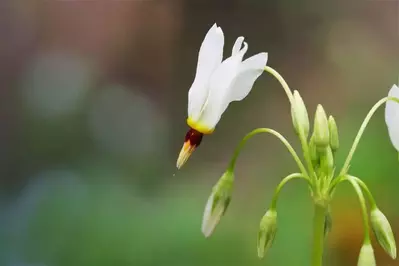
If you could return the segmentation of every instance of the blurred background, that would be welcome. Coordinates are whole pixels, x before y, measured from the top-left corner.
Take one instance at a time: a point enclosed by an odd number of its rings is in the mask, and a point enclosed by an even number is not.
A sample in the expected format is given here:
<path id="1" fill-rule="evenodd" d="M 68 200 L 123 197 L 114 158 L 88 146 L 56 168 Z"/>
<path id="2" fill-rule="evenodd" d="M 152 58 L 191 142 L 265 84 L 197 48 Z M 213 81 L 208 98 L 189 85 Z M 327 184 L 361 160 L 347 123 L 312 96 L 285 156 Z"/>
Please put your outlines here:
<path id="1" fill-rule="evenodd" d="M 181 170 L 177 171 L 175 163 L 186 133 L 187 92 L 194 78 L 199 47 L 208 29 L 216 22 L 225 33 L 225 54 L 229 54 L 236 37 L 243 35 L 250 46 L 247 56 L 263 51 L 270 53 L 268 64 L 280 72 L 292 88 L 300 91 L 312 118 L 316 105 L 321 102 L 328 113 L 336 117 L 342 145 L 337 155 L 337 165 L 341 165 L 364 117 L 373 104 L 385 95 L 399 77 L 399 0 L 278 1 L 234 0 L 225 1 L 197 0 L 136 0 L 112 1 L 1 0 L 0 8 L 0 266 L 29 266 L 228 265 L 310 265 L 312 207 L 306 184 L 295 181 L 284 188 L 279 201 L 279 229 L 274 245 L 264 260 L 257 260 L 256 239 L 260 219 L 268 207 L 274 188 L 283 177 L 297 170 L 295 163 L 278 140 L 269 136 L 258 136 L 249 142 L 238 161 L 234 194 L 229 209 L 212 237 L 206 240 L 200 232 L 203 209 L 212 187 L 224 171 L 235 146 L 246 133 L 256 127 L 272 127 L 284 135 L 299 149 L 292 127 L 288 101 L 278 82 L 266 73 L 258 79 L 250 95 L 243 102 L 231 104 L 213 135 L 205 137 L 200 147 Z M 381 109 L 370 123 L 351 164 L 351 172 L 367 183 L 399 237 L 399 169 L 397 153 L 390 142 Z M 326 265 L 355 265 L 362 240 L 362 227 L 359 204 L 349 185 L 345 184 L 338 191 L 332 204 L 333 225 L 326 251 Z M 375 245 L 378 265 L 399 265 L 391 260 Z"/>

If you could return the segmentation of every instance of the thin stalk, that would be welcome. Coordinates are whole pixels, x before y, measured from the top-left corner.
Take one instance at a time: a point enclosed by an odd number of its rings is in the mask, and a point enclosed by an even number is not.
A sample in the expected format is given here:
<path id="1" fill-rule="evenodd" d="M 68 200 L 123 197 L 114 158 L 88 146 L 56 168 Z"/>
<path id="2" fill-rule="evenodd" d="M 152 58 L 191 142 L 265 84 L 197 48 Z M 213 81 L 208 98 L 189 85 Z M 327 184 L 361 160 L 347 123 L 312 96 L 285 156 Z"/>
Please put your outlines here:
<path id="1" fill-rule="evenodd" d="M 383 98 L 374 105 L 369 112 L 365 118 L 356 136 L 352 146 L 341 170 L 339 175 L 341 176 L 346 174 L 349 168 L 349 165 L 351 161 L 355 151 L 364 132 L 369 122 L 379 107 L 389 100 L 395 101 L 395 102 L 399 103 L 399 99 L 394 97 L 387 97 Z"/>
<path id="2" fill-rule="evenodd" d="M 302 173 L 307 178 L 309 178 L 306 169 L 294 149 L 286 139 L 278 132 L 272 129 L 268 128 L 259 128 L 255 129 L 249 133 L 244 137 L 236 148 L 229 164 L 229 169 L 234 169 L 236 162 L 241 151 L 245 145 L 248 140 L 254 136 L 260 133 L 268 133 L 273 135 L 277 137 L 286 147 L 293 157 Z"/>
<path id="3" fill-rule="evenodd" d="M 370 243 L 370 235 L 369 233 L 370 229 L 368 217 L 367 208 L 365 201 L 364 196 L 362 192 L 361 188 L 358 183 L 356 179 L 352 178 L 351 176 L 347 176 L 346 180 L 348 180 L 352 185 L 357 195 L 361 206 L 363 223 L 364 227 L 364 243 Z"/>
<path id="4" fill-rule="evenodd" d="M 290 180 L 298 178 L 303 178 L 307 180 L 309 183 L 309 179 L 305 178 L 303 174 L 299 173 L 294 173 L 292 174 L 291 174 L 282 179 L 282 181 L 280 182 L 275 190 L 272 200 L 270 208 L 271 209 L 275 210 L 276 209 L 278 197 L 281 190 L 287 182 L 288 183 Z"/>
<path id="5" fill-rule="evenodd" d="M 310 173 L 310 178 L 316 179 L 317 178 L 314 171 L 313 165 L 311 159 L 310 152 L 307 140 L 303 133 L 303 131 L 302 130 L 299 134 L 299 138 L 302 146 L 303 152 L 304 157 L 307 164 L 308 169 Z M 293 96 L 292 92 L 287 83 L 284 79 L 277 71 L 272 68 L 268 66 L 267 65 L 264 69 L 264 70 L 274 76 L 280 83 L 286 93 L 289 100 L 292 106 L 293 100 Z"/>

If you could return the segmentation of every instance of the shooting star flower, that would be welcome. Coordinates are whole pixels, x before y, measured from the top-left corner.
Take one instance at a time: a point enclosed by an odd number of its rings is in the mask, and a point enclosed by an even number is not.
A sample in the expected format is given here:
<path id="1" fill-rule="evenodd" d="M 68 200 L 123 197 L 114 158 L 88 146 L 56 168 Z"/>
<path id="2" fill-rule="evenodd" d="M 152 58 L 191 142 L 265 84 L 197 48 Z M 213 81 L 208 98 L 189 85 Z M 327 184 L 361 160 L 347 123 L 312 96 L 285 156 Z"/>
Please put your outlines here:
<path id="1" fill-rule="evenodd" d="M 243 57 L 247 51 L 249 45 L 244 41 L 244 37 L 238 37 L 233 47 L 231 56 L 222 61 L 223 57 L 224 36 L 221 28 L 214 24 L 207 33 L 203 41 L 199 51 L 196 75 L 188 94 L 188 114 L 187 123 L 190 128 L 186 135 L 184 144 L 179 155 L 177 162 L 177 168 L 182 167 L 194 150 L 200 145 L 203 135 L 212 133 L 220 119 L 230 103 L 234 101 L 241 101 L 248 95 L 256 80 L 262 73 L 268 58 L 268 54 L 263 52 L 250 57 L 243 61 Z"/>

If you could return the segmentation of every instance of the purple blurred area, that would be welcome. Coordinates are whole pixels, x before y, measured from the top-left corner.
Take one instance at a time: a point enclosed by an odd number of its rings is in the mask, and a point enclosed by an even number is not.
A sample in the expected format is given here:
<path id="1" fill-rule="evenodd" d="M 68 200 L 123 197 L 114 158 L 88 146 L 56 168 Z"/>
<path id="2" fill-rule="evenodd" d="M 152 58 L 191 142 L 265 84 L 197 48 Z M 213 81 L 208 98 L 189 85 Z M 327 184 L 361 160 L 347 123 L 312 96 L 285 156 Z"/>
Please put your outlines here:
<path id="1" fill-rule="evenodd" d="M 275 246 L 264 261 L 256 260 L 256 236 L 259 220 L 271 198 L 271 193 L 281 178 L 296 170 L 294 162 L 281 144 L 271 137 L 258 137 L 249 143 L 240 157 L 234 198 L 228 213 L 218 228 L 220 233 L 205 241 L 199 230 L 203 208 L 213 185 L 225 169 L 235 146 L 247 132 L 257 127 L 274 127 L 299 148 L 292 129 L 289 104 L 277 81 L 265 73 L 256 83 L 252 92 L 244 101 L 232 104 L 224 115 L 214 134 L 205 137 L 200 147 L 181 170 L 177 171 L 175 163 L 186 133 L 187 93 L 194 78 L 199 47 L 207 30 L 216 22 L 225 31 L 225 58 L 238 36 L 244 36 L 249 45 L 247 56 L 264 51 L 269 53 L 268 65 L 278 70 L 292 87 L 300 92 L 312 117 L 317 104 L 322 103 L 327 112 L 335 116 L 340 130 L 342 147 L 338 155 L 338 163 L 342 162 L 364 117 L 373 104 L 385 95 L 399 77 L 399 0 L 280 1 L 234 0 L 227 1 L 170 0 L 1 0 L 0 8 L 0 266 L 161 265 L 309 265 L 311 210 L 306 185 L 291 185 L 282 196 L 282 222 Z M 390 144 L 382 113 L 380 111 L 371 124 L 353 163 L 353 171 L 369 183 L 391 220 L 392 225 L 399 233 L 399 213 L 396 206 L 398 181 L 397 155 Z M 354 265 L 362 239 L 350 228 L 361 228 L 360 210 L 349 189 L 334 206 L 333 229 L 327 257 L 333 265 Z M 377 259 L 386 265 L 396 265 L 376 249 Z M 348 213 L 356 213 L 360 216 L 349 217 Z"/>

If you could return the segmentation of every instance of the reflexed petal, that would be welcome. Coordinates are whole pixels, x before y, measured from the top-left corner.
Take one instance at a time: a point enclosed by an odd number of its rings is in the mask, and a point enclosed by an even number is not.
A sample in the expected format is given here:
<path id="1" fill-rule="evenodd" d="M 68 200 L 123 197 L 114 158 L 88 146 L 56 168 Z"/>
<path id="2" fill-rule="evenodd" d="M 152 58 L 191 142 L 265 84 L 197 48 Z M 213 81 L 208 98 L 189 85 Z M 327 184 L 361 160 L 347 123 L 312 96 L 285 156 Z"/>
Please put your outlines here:
<path id="1" fill-rule="evenodd" d="M 198 118 L 200 114 L 202 108 L 206 101 L 209 91 L 209 81 L 212 74 L 215 70 L 222 62 L 224 41 L 224 37 L 222 29 L 215 24 L 214 24 L 208 32 L 205 37 L 203 41 L 199 51 L 197 67 L 196 74 L 194 81 L 189 91 L 188 100 L 188 115 L 194 118 Z"/>
<path id="2" fill-rule="evenodd" d="M 241 37 L 238 37 L 232 49 L 232 56 L 236 55 L 240 50 L 242 46 L 243 40 L 244 42 L 244 37 L 240 36 Z"/>
<path id="3" fill-rule="evenodd" d="M 395 148 L 399 151 L 399 103 L 390 100 L 386 104 L 385 114 L 385 118 L 388 129 L 389 134 L 391 141 Z M 399 87 L 395 85 L 393 85 L 389 92 L 388 96 L 391 97 L 395 97 L 399 98 Z"/>
<path id="4" fill-rule="evenodd" d="M 229 101 L 240 101 L 248 95 L 252 88 L 256 80 L 263 72 L 267 62 L 268 57 L 268 53 L 260 53 L 253 56 L 243 61 L 240 67 L 239 73 L 236 78 L 235 82 L 229 91 L 230 94 Z"/>
<path id="5" fill-rule="evenodd" d="M 389 127 L 388 125 L 388 132 L 392 143 L 395 148 L 395 149 L 399 151 L 399 126 L 393 126 Z"/>
<path id="6" fill-rule="evenodd" d="M 393 127 L 396 123 L 396 127 L 399 127 L 399 103 L 390 100 L 386 102 L 385 117 L 386 123 L 388 127 Z M 388 96 L 390 97 L 394 97 L 399 98 L 399 87 L 395 85 L 393 85 L 389 92 Z"/>
<path id="7" fill-rule="evenodd" d="M 241 65 L 242 59 L 248 48 L 248 44 L 244 42 L 244 46 L 237 54 L 226 59 L 215 71 L 212 75 L 210 81 L 210 90 L 206 105 L 201 116 L 201 122 L 206 125 L 210 128 L 214 128 L 220 119 L 222 114 L 226 109 L 230 101 L 228 100 L 230 88 L 234 82 Z"/>

